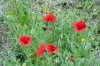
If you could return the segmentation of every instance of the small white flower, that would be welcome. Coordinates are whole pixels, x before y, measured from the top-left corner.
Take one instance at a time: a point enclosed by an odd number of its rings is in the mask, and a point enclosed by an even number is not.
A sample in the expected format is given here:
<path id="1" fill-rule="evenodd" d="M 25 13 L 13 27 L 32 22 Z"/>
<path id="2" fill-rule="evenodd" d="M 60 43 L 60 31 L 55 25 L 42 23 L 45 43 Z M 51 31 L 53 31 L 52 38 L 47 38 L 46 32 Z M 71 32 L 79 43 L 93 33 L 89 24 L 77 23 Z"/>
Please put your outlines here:
<path id="1" fill-rule="evenodd" d="M 35 12 L 32 12 L 33 15 Z"/>
<path id="2" fill-rule="evenodd" d="M 60 9 L 57 10 L 60 11 Z"/>
<path id="3" fill-rule="evenodd" d="M 55 63 L 60 63 L 60 62 L 59 58 L 55 58 L 57 59 L 54 59 Z"/>
<path id="4" fill-rule="evenodd" d="M 22 66 L 26 66 L 26 62 L 25 64 L 24 62 Z"/>
<path id="5" fill-rule="evenodd" d="M 96 9 L 93 9 L 93 11 L 96 11 Z"/>
<path id="6" fill-rule="evenodd" d="M 73 3 L 73 1 L 72 0 L 69 2 Z"/>

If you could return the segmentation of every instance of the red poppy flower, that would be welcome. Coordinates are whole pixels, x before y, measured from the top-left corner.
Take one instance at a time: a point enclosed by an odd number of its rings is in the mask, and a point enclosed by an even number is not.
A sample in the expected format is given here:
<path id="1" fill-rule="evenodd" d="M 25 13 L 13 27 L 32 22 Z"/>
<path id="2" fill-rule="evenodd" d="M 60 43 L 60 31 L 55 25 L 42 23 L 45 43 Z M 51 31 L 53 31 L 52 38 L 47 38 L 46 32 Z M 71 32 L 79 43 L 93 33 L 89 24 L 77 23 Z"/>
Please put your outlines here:
<path id="1" fill-rule="evenodd" d="M 56 18 L 54 14 L 52 13 L 50 13 L 47 15 L 46 16 L 44 19 L 45 23 L 46 22 L 56 23 Z"/>
<path id="2" fill-rule="evenodd" d="M 48 44 L 48 48 L 47 46 L 48 52 L 49 54 L 53 54 L 59 52 L 59 47 L 55 46 L 51 44 Z"/>
<path id="3" fill-rule="evenodd" d="M 70 56 L 70 62 L 74 62 L 74 56 Z"/>
<path id="4" fill-rule="evenodd" d="M 41 58 L 41 57 L 46 50 L 46 47 L 44 43 L 41 43 L 41 44 L 37 52 L 37 57 L 40 58 Z"/>
<path id="5" fill-rule="evenodd" d="M 81 20 L 79 22 L 75 22 L 73 25 L 74 30 L 77 32 L 82 32 L 86 31 L 87 26 L 85 22 Z"/>
<path id="6" fill-rule="evenodd" d="M 32 43 L 32 36 L 21 36 L 19 37 L 20 39 L 20 44 L 23 46 L 30 46 Z"/>

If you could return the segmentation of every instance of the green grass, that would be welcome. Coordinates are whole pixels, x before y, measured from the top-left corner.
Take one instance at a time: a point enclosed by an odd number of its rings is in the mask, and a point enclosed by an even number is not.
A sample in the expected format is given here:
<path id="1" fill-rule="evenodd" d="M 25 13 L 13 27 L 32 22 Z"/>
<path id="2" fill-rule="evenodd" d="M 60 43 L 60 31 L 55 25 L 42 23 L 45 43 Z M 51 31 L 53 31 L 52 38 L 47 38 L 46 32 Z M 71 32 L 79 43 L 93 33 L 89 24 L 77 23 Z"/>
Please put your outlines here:
<path id="1" fill-rule="evenodd" d="M 1 61 L 0 64 L 3 64 L 3 66 L 21 66 L 24 64 L 26 64 L 26 66 L 100 66 L 100 36 L 99 38 L 100 34 L 99 35 L 98 30 L 100 30 L 99 24 L 99 12 L 100 10 L 98 8 L 100 7 L 96 6 L 95 4 L 97 4 L 92 0 L 86 0 L 86 1 L 79 4 L 76 5 L 78 6 L 72 7 L 70 6 L 68 9 L 64 7 L 60 4 L 61 5 L 58 5 L 56 9 L 52 9 L 52 4 L 46 3 L 44 3 L 40 6 L 38 7 L 42 7 L 39 9 L 41 10 L 35 9 L 36 5 L 34 5 L 35 3 L 32 4 L 32 1 L 30 0 L 20 0 L 16 2 L 15 0 L 9 0 L 5 6 L 6 10 L 5 11 L 6 22 L 8 26 L 9 30 L 8 34 L 11 43 L 11 47 L 7 50 L 9 55 L 10 59 L 6 61 L 6 60 Z M 60 52 L 56 54 L 52 55 L 48 55 L 47 53 L 43 54 L 42 58 L 40 59 L 36 57 L 36 53 L 39 47 L 41 42 L 45 42 L 47 44 L 51 43 L 52 44 L 60 47 Z M 46 12 L 48 13 L 52 11 L 56 16 L 57 18 L 57 23 L 55 24 L 48 23 L 47 28 L 48 28 L 47 30 L 52 27 L 53 31 L 54 32 L 50 34 L 46 31 L 44 31 L 42 27 L 45 25 L 44 19 L 44 15 Z M 72 26 L 74 22 L 76 22 L 80 20 L 81 19 L 85 21 L 86 21 L 88 27 L 86 32 L 82 33 L 78 33 L 74 31 Z M 19 42 L 19 36 L 24 36 L 22 35 L 30 36 L 30 34 L 33 38 L 33 41 L 31 46 L 29 47 L 22 47 Z M 75 63 L 71 63 L 70 61 L 70 57 L 72 54 L 75 58 Z M 81 41 L 84 37 L 86 41 L 84 42 Z M 96 8 L 98 10 L 94 11 L 92 10 Z M 21 56 L 24 58 L 18 58 L 18 56 L 21 57 Z M 91 38 L 96 38 L 93 40 L 91 40 Z M 95 19 L 95 21 L 91 20 L 94 19 Z M 59 25 L 57 24 L 58 22 L 59 24 Z M 40 12 L 42 11 L 43 13 Z M 95 48 L 93 47 L 96 46 Z M 9 8 L 8 6 L 9 4 Z M 94 4 L 95 6 L 94 8 Z M 61 11 L 58 11 L 59 10 Z M 2 53 L 1 54 L 2 56 Z"/>

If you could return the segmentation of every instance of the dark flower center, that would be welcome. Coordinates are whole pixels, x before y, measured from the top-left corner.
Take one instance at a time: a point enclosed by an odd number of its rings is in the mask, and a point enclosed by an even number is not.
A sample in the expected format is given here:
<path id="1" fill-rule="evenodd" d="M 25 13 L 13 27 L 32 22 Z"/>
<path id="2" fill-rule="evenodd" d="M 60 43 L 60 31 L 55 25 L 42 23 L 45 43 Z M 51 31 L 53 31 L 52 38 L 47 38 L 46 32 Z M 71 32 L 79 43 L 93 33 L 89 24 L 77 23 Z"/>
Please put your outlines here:
<path id="1" fill-rule="evenodd" d="M 50 50 L 54 51 L 56 48 L 57 47 L 54 47 Z"/>

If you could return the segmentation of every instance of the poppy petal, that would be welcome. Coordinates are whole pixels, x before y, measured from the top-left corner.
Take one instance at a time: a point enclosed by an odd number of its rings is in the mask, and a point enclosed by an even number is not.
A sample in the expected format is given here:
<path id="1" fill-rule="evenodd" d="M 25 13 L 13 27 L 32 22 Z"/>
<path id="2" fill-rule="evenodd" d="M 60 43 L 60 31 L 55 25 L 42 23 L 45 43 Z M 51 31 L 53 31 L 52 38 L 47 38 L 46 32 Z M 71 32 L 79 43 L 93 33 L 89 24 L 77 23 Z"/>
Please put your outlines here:
<path id="1" fill-rule="evenodd" d="M 44 19 L 45 22 L 48 23 L 50 19 L 49 16 L 46 16 Z"/>
<path id="2" fill-rule="evenodd" d="M 86 23 L 84 21 L 80 20 L 79 22 L 75 22 L 73 25 L 73 27 L 76 32 L 80 32 L 81 33 L 86 31 L 87 27 Z"/>
<path id="3" fill-rule="evenodd" d="M 49 13 L 44 19 L 45 22 L 48 23 L 46 22 L 56 23 L 56 18 L 54 14 L 53 13 Z"/>
<path id="4" fill-rule="evenodd" d="M 21 36 L 19 37 L 20 39 L 20 44 L 23 46 L 30 46 L 32 43 L 32 36 Z"/>
<path id="5" fill-rule="evenodd" d="M 48 44 L 48 52 L 49 54 L 53 54 L 59 52 L 59 47 L 55 46 L 51 44 Z"/>
<path id="6" fill-rule="evenodd" d="M 41 44 L 37 52 L 37 57 L 40 58 L 41 58 L 41 57 L 46 50 L 46 47 L 44 43 L 41 43 Z"/>
<path id="7" fill-rule="evenodd" d="M 49 20 L 53 23 L 57 22 L 56 21 L 56 18 L 53 13 L 50 13 L 50 19 L 52 20 Z"/>

